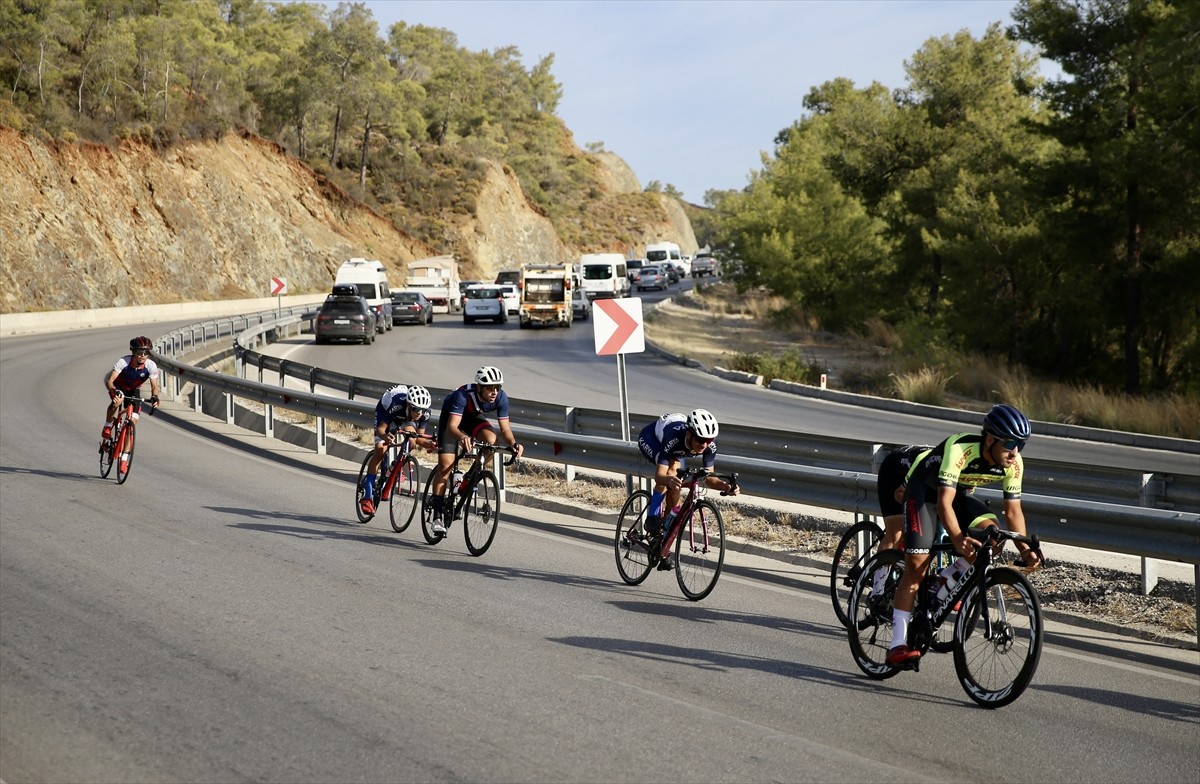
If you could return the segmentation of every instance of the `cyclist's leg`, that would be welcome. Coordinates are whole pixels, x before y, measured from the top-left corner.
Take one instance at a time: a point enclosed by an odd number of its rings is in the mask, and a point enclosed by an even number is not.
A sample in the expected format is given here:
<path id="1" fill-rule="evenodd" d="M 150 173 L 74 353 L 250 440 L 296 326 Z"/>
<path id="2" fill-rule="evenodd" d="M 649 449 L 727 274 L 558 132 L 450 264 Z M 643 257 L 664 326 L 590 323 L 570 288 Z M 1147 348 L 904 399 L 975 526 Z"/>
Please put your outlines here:
<path id="1" fill-rule="evenodd" d="M 376 423 L 374 438 L 374 446 L 366 467 L 364 482 L 364 499 L 373 499 L 375 495 L 375 480 L 381 463 L 388 447 L 386 438 L 388 429 L 387 423 Z"/>
<path id="2" fill-rule="evenodd" d="M 909 650 L 907 643 L 907 632 L 918 588 L 927 569 L 930 558 L 930 550 L 937 527 L 936 522 L 922 495 L 906 500 L 904 519 L 905 551 L 905 564 L 904 571 L 895 593 L 893 609 L 893 637 L 888 656 L 888 664 L 903 665 L 912 663 L 920 656 L 920 652 Z"/>
<path id="3" fill-rule="evenodd" d="M 952 505 L 957 519 L 971 537 L 971 531 L 998 525 L 998 518 L 982 500 L 969 493 L 960 492 L 956 496 Z M 975 556 L 968 557 L 960 555 L 954 563 L 944 569 L 941 576 L 947 577 L 955 571 L 965 571 L 967 566 L 974 561 Z M 997 542 L 995 553 L 999 552 L 1002 542 Z"/>
<path id="4" fill-rule="evenodd" d="M 902 502 L 906 469 L 903 452 L 894 452 L 886 456 L 881 464 L 877 478 L 877 495 L 881 514 L 884 524 L 884 533 L 879 543 L 878 550 L 900 549 L 903 539 L 903 513 Z"/>

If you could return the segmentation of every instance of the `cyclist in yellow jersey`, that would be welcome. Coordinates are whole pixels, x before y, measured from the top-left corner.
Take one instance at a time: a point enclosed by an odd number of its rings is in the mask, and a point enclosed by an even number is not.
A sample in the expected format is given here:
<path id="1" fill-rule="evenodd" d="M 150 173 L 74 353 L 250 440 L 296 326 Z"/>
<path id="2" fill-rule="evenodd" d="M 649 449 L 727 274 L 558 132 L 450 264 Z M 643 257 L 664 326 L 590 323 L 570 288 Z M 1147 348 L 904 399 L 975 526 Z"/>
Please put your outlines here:
<path id="1" fill-rule="evenodd" d="M 917 461 L 908 473 L 904 501 L 905 568 L 894 598 L 892 643 L 886 663 L 896 666 L 912 665 L 921 654 L 907 645 L 907 631 L 918 588 L 927 569 L 939 519 L 960 557 L 961 568 L 974 559 L 979 542 L 967 534 L 969 527 L 997 525 L 996 517 L 983 502 L 969 494 L 974 487 L 1000 482 L 1004 497 L 1004 511 L 1010 531 L 1025 535 L 1027 531 L 1020 501 L 1023 464 L 1020 452 L 1032 434 L 1028 417 L 1014 407 L 1001 404 L 993 407 L 984 418 L 982 432 L 953 435 L 936 446 Z M 1026 544 L 1018 543 L 1026 566 L 1036 566 L 1038 558 Z"/>

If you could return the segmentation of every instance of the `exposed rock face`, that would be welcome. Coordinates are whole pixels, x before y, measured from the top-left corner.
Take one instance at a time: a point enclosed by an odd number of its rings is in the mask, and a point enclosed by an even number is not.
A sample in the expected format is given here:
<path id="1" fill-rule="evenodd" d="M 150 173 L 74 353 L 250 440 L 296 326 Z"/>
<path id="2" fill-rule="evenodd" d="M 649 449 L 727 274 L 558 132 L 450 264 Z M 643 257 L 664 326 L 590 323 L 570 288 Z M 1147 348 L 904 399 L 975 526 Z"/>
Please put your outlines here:
<path id="1" fill-rule="evenodd" d="M 394 281 L 402 281 L 407 261 L 447 253 L 397 229 L 392 222 L 359 203 L 274 144 L 249 134 L 228 134 L 219 141 L 187 141 L 164 150 L 133 142 L 117 146 L 50 144 L 0 126 L 0 312 L 9 313 L 248 298 L 268 296 L 271 277 L 286 277 L 290 295 L 327 291 L 342 260 L 356 256 L 382 260 Z M 548 218 L 530 204 L 514 175 L 499 164 L 491 162 L 472 217 L 454 225 L 462 247 L 484 276 L 531 261 L 571 261 L 582 249 L 565 246 Z M 640 220 L 635 232 L 645 242 L 674 239 L 687 253 L 696 250 L 695 236 L 679 203 L 660 196 L 662 220 Z M 601 187 L 608 193 L 638 193 L 638 180 L 621 158 L 602 152 Z"/>
<path id="2" fill-rule="evenodd" d="M 488 162 L 489 169 L 476 204 L 475 217 L 464 229 L 463 245 L 474 249 L 476 263 L 485 280 L 493 280 L 498 270 L 516 268 L 524 263 L 537 262 L 561 262 L 571 256 L 560 240 L 550 220 L 533 209 L 529 204 L 515 176 L 497 163 Z"/>
<path id="3" fill-rule="evenodd" d="M 256 138 L 230 135 L 219 142 L 189 142 L 162 152 L 137 143 L 114 149 L 97 145 L 48 145 L 0 128 L 0 179 L 5 185 L 0 212 L 0 312 L 71 309 L 267 296 L 271 276 L 285 276 L 291 293 L 319 292 L 330 286 L 339 263 L 350 256 L 378 257 L 401 276 L 404 262 L 436 251 L 397 230 L 389 221 L 353 201 L 272 144 Z"/>

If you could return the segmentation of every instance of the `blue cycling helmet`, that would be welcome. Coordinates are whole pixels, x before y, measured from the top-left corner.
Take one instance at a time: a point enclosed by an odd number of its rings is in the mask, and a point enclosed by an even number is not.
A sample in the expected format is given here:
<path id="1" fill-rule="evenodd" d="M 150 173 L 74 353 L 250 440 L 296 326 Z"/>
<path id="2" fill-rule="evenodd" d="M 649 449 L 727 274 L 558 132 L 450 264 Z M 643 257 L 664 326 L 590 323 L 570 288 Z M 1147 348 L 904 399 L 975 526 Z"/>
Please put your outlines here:
<path id="1" fill-rule="evenodd" d="M 1004 404 L 996 404 L 986 415 L 983 422 L 983 430 L 1001 439 L 1028 440 L 1033 433 L 1029 419 L 1018 409 L 1012 406 Z"/>

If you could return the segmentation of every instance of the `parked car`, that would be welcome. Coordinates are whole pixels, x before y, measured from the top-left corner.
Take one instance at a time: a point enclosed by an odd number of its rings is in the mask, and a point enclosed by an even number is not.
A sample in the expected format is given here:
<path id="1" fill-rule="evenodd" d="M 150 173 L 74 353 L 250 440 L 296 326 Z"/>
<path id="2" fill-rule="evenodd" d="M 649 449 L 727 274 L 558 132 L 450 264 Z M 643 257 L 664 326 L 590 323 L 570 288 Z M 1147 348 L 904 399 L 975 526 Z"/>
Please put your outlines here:
<path id="1" fill-rule="evenodd" d="M 668 288 L 668 280 L 659 267 L 651 265 L 641 267 L 635 284 L 638 291 L 644 291 L 648 289 L 665 290 Z"/>
<path id="2" fill-rule="evenodd" d="M 571 295 L 572 317 L 575 320 L 587 320 L 591 313 L 592 307 L 592 303 L 581 286 L 577 286 L 572 289 Z"/>
<path id="3" fill-rule="evenodd" d="M 503 292 L 500 286 L 492 284 L 480 284 L 469 288 L 464 293 L 463 316 L 463 324 L 469 324 L 481 319 L 491 320 L 502 324 L 507 322 L 507 310 Z"/>
<path id="4" fill-rule="evenodd" d="M 484 283 L 484 281 L 476 280 L 465 280 L 458 283 L 460 294 L 465 292 L 467 288 L 474 285 L 478 285 Z"/>
<path id="5" fill-rule="evenodd" d="M 327 297 L 318 314 L 314 328 L 315 341 L 318 345 L 333 340 L 350 340 L 368 345 L 374 342 L 377 327 L 374 313 L 362 296 L 338 291 L 341 286 L 334 286 L 334 292 Z"/>
<path id="6" fill-rule="evenodd" d="M 520 311 L 521 295 L 519 288 L 516 284 L 505 283 L 500 285 L 505 303 L 507 315 L 518 315 Z"/>
<path id="7" fill-rule="evenodd" d="M 398 291 L 391 294 L 393 314 L 393 324 L 412 324 L 427 325 L 433 322 L 432 304 L 420 291 Z"/>

